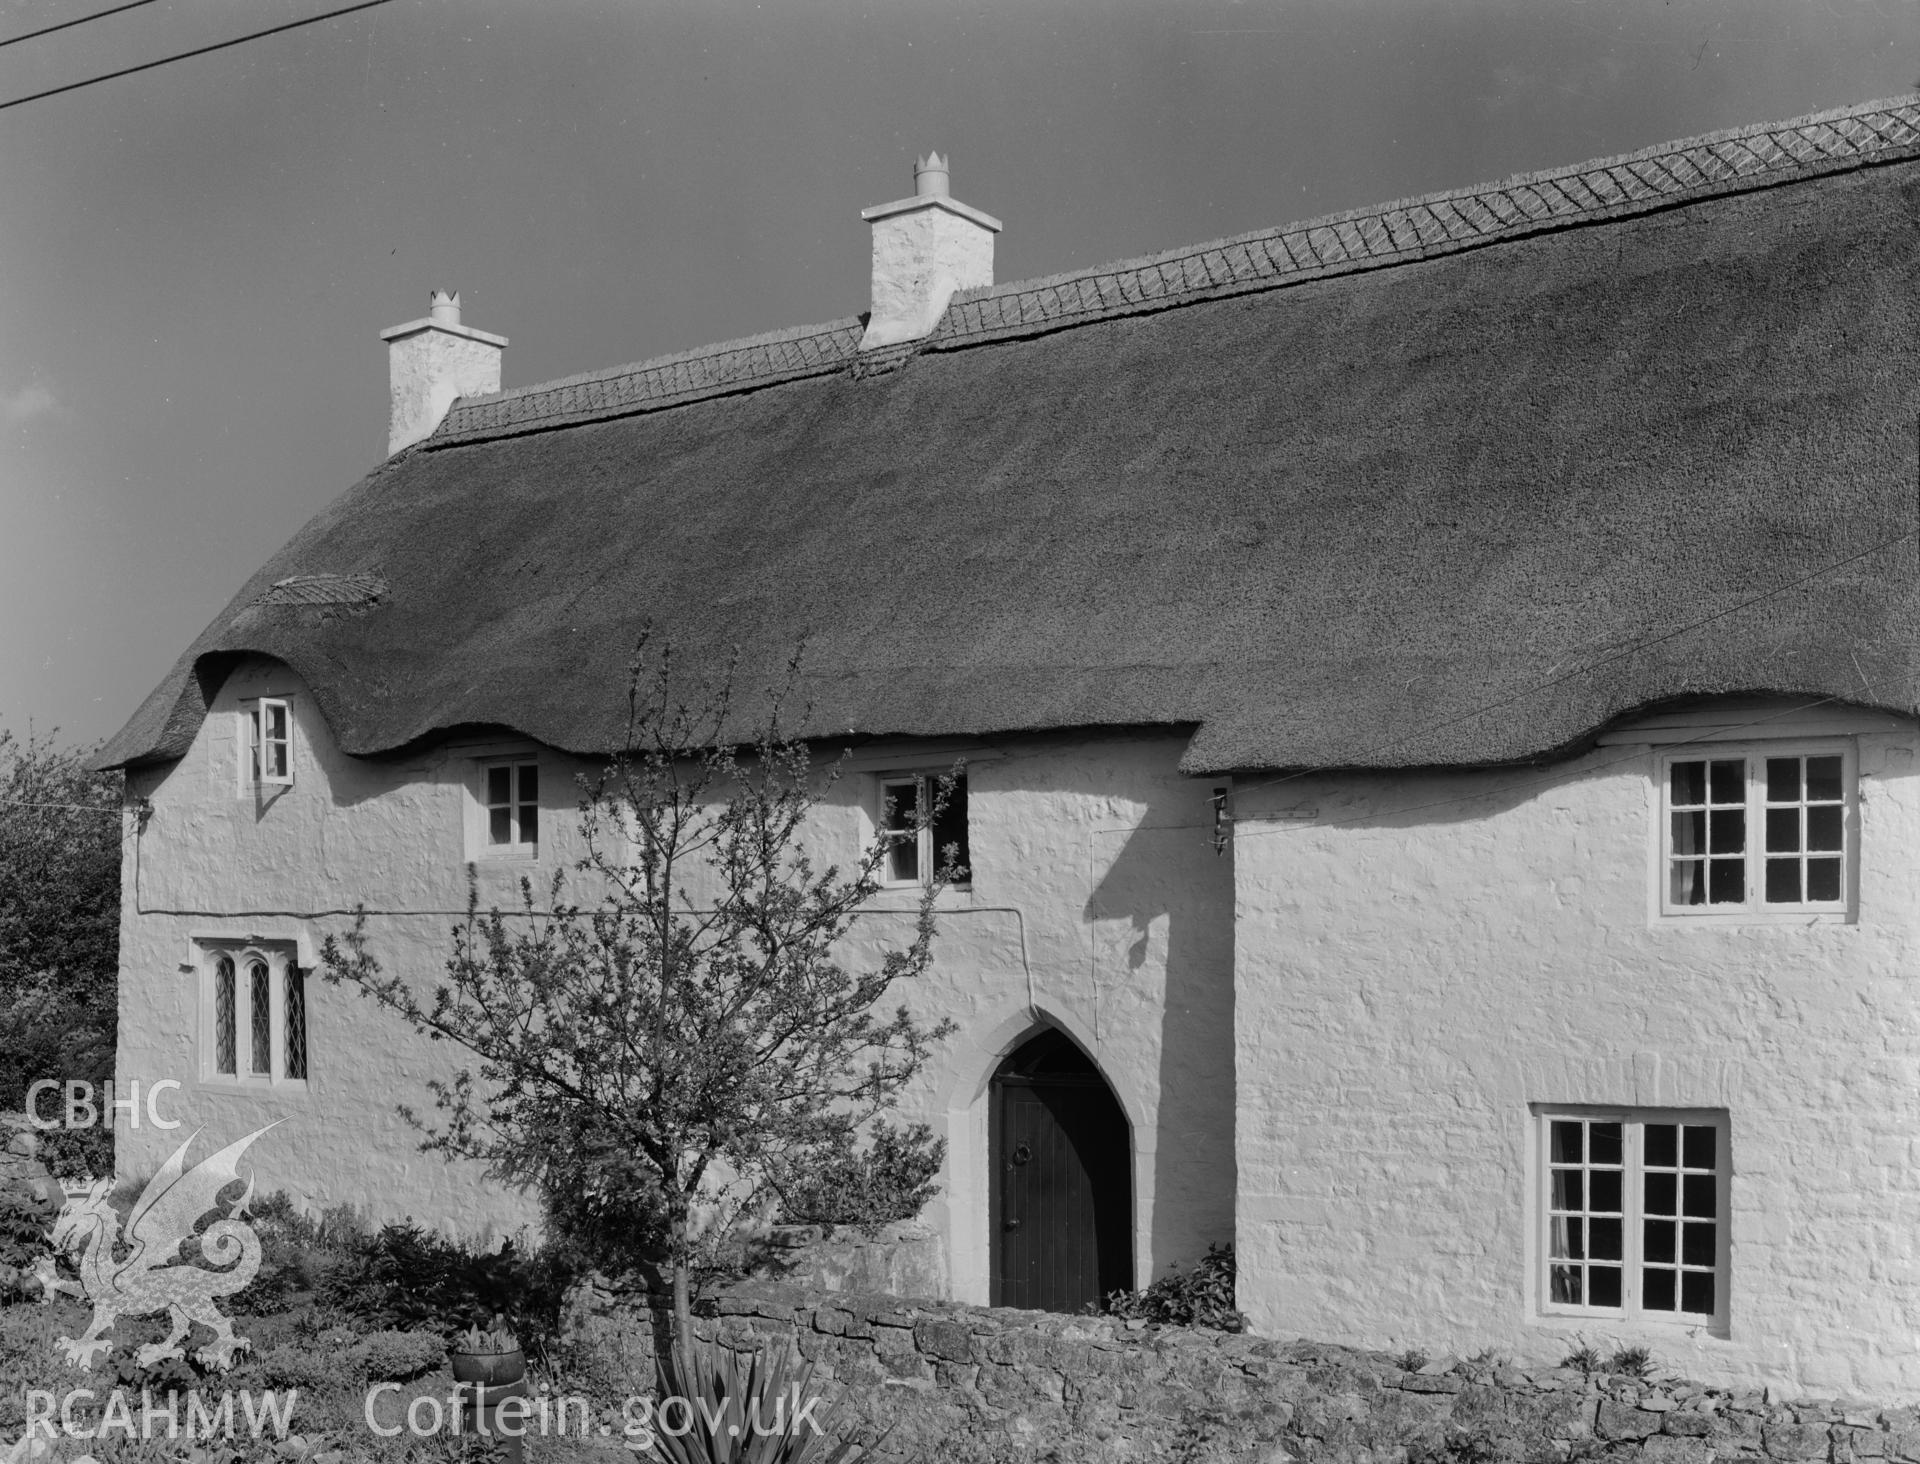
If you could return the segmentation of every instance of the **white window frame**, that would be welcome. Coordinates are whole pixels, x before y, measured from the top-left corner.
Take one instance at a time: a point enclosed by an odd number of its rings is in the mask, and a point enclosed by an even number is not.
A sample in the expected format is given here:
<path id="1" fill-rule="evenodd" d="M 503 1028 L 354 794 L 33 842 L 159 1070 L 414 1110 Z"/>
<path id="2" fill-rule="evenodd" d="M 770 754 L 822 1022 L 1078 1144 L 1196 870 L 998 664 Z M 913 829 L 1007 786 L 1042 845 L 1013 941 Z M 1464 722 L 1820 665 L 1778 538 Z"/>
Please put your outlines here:
<path id="1" fill-rule="evenodd" d="M 967 809 L 968 823 L 965 850 L 967 874 L 951 888 L 964 890 L 972 887 L 974 857 L 971 818 L 971 787 L 967 769 L 948 766 L 936 770 L 908 768 L 874 775 L 875 793 L 871 815 L 876 836 L 887 835 L 887 801 L 893 789 L 916 784 L 921 805 L 930 807 L 940 779 L 952 775 L 968 787 Z M 879 882 L 884 889 L 921 889 L 932 883 L 938 867 L 939 851 L 935 848 L 933 827 L 929 824 L 915 831 L 916 873 L 912 878 L 897 878 L 893 875 L 891 853 L 882 860 Z"/>
<path id="2" fill-rule="evenodd" d="M 485 758 L 478 761 L 473 786 L 475 807 L 470 845 L 473 858 L 479 860 L 531 860 L 539 858 L 542 827 L 550 821 L 543 797 L 548 778 L 540 758 L 531 752 L 517 755 Z M 491 838 L 492 804 L 490 786 L 493 773 L 502 769 L 509 770 L 511 797 L 506 805 L 514 838 L 511 842 L 495 844 Z M 534 837 L 524 840 L 521 809 L 526 805 L 521 797 L 521 769 L 532 768 L 536 780 Z"/>
<path id="3" fill-rule="evenodd" d="M 236 941 L 214 940 L 199 943 L 200 998 L 200 1081 L 207 1086 L 238 1090 L 262 1088 L 306 1090 L 312 1071 L 312 972 L 299 966 L 295 941 Z M 223 960 L 231 963 L 234 981 L 233 1012 L 234 1072 L 221 1071 L 218 991 Z M 289 1074 L 288 1025 L 288 974 L 299 969 L 304 1010 L 302 1055 L 305 1077 Z M 252 969 L 263 963 L 267 973 L 268 1063 L 264 1071 L 255 1064 L 252 1044 L 254 1011 Z"/>
<path id="4" fill-rule="evenodd" d="M 294 755 L 295 733 L 292 698 L 283 696 L 263 696 L 247 700 L 242 706 L 241 777 L 243 791 L 265 788 L 293 786 L 295 779 Z M 284 750 L 284 768 L 279 772 L 270 772 L 266 754 L 270 745 L 277 745 Z M 266 733 L 272 712 L 281 713 L 285 732 L 284 738 L 268 739 Z"/>
<path id="5" fill-rule="evenodd" d="M 1661 922 L 1678 924 L 1783 921 L 1850 921 L 1855 915 L 1859 868 L 1859 795 L 1856 745 L 1852 738 L 1729 743 L 1699 742 L 1669 747 L 1656 753 L 1654 766 L 1652 850 L 1654 907 Z M 1766 759 L 1785 757 L 1838 756 L 1842 761 L 1842 832 L 1840 898 L 1834 901 L 1767 902 L 1765 892 Z M 1739 903 L 1690 905 L 1674 902 L 1672 889 L 1673 829 L 1672 767 L 1680 762 L 1728 760 L 1745 759 L 1745 898 Z"/>
<path id="6" fill-rule="evenodd" d="M 1727 1335 L 1730 1312 L 1731 1272 L 1731 1125 L 1728 1110 L 1624 1107 L 1584 1105 L 1533 1105 L 1536 1182 L 1534 1186 L 1535 1246 L 1534 1289 L 1540 1315 L 1558 1318 L 1644 1322 L 1708 1330 L 1712 1335 Z M 1650 1124 L 1710 1126 L 1715 1129 L 1715 1310 L 1709 1313 L 1646 1309 L 1643 1303 L 1645 1252 L 1645 1127 Z M 1623 1126 L 1621 1304 L 1613 1307 L 1553 1301 L 1553 1188 L 1552 1125 L 1555 1120 L 1618 1122 Z"/>

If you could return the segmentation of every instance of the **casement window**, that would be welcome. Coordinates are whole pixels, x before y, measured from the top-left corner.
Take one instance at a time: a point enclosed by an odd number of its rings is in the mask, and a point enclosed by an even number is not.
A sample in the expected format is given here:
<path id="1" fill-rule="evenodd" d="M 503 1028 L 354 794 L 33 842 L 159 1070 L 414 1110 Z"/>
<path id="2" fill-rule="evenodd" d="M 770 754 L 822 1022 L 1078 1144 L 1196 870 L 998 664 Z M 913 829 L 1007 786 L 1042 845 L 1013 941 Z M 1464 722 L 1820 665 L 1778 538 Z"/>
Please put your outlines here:
<path id="1" fill-rule="evenodd" d="M 293 724 L 289 699 L 263 697 L 247 708 L 248 778 L 252 787 L 289 786 L 293 783 Z"/>
<path id="2" fill-rule="evenodd" d="M 878 781 L 881 804 L 879 824 L 889 842 L 882 870 L 882 882 L 891 886 L 927 885 L 950 862 L 963 870 L 956 883 L 963 886 L 971 883 L 971 862 L 969 846 L 967 781 L 964 774 L 954 776 L 946 791 L 944 805 L 939 802 L 943 774 L 904 774 L 884 776 Z M 923 819 L 923 810 L 939 809 L 931 820 Z"/>
<path id="3" fill-rule="evenodd" d="M 238 1084 L 305 1084 L 309 1075 L 310 1024 L 307 973 L 297 963 L 291 943 L 210 944 L 202 952 L 203 1002 L 201 1075 L 205 1082 Z"/>
<path id="4" fill-rule="evenodd" d="M 1695 1324 L 1725 1324 L 1729 1281 L 1729 1128 L 1725 1111 L 1581 1110 L 1540 1112 L 1543 1238 L 1540 1294 L 1543 1312 L 1584 1316 L 1673 1320 Z"/>
<path id="5" fill-rule="evenodd" d="M 1846 912 L 1853 883 L 1855 774 L 1851 744 L 1688 748 L 1661 757 L 1661 910 L 1664 915 L 1692 916 Z"/>
<path id="6" fill-rule="evenodd" d="M 539 851 L 539 771 L 537 763 L 529 759 L 485 764 L 481 770 L 484 817 L 481 852 L 487 857 L 534 857 Z"/>

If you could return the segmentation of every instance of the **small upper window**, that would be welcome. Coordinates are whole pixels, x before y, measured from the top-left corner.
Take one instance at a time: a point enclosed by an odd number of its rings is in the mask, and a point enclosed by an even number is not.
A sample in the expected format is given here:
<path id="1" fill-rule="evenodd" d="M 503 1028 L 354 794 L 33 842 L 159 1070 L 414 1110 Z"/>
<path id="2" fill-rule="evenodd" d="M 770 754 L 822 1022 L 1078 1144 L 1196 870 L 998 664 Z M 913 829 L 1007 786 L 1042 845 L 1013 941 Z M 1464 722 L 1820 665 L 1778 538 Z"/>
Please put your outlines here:
<path id="1" fill-rule="evenodd" d="M 292 760 L 292 721 L 289 701 L 283 698 L 262 698 L 249 712 L 250 763 L 252 784 L 287 786 L 293 783 Z"/>
<path id="2" fill-rule="evenodd" d="M 881 877 L 889 885 L 925 885 L 950 866 L 959 870 L 955 884 L 970 884 L 967 781 L 962 773 L 946 784 L 944 804 L 941 800 L 942 775 L 914 775 L 881 779 L 885 831 L 889 841 Z M 937 810 L 931 820 L 924 819 L 923 810 Z"/>
<path id="3" fill-rule="evenodd" d="M 539 789 L 537 764 L 531 761 L 488 765 L 484 770 L 485 844 L 488 853 L 530 855 L 537 852 L 539 827 Z"/>
<path id="4" fill-rule="evenodd" d="M 1691 752 L 1667 754 L 1662 767 L 1662 911 L 1678 915 L 1771 912 L 1845 912 L 1854 856 L 1849 826 L 1855 788 L 1850 754 L 1842 746 Z"/>

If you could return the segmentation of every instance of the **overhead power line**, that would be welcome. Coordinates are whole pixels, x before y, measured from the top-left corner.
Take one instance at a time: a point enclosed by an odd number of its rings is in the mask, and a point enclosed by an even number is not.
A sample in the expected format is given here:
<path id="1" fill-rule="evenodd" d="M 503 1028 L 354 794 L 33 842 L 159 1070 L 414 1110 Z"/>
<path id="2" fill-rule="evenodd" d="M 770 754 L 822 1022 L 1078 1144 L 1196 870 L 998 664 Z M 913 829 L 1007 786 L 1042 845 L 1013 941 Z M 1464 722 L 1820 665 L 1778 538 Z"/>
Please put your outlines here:
<path id="1" fill-rule="evenodd" d="M 360 3 L 196 49 L 179 53 L 0 103 L 0 111 L 180 61 L 236 46 L 388 3 L 391 0 L 362 0 Z"/>
<path id="2" fill-rule="evenodd" d="M 127 0 L 127 2 L 105 10 L 82 16 L 36 30 L 0 40 L 1 48 L 109 17 L 119 13 L 153 3 L 155 0 Z"/>

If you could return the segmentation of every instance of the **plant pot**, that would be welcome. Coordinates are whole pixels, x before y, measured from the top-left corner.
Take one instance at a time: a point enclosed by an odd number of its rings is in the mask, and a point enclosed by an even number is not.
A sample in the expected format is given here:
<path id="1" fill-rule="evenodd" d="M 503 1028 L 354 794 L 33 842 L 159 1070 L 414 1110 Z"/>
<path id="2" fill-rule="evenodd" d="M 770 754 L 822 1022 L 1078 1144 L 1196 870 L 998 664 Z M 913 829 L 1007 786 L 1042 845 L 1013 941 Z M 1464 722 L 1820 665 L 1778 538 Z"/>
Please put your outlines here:
<path id="1" fill-rule="evenodd" d="M 455 1382 L 480 1384 L 491 1387 L 522 1381 L 525 1376 L 525 1358 L 523 1350 L 515 1349 L 507 1352 L 489 1353 L 472 1353 L 455 1350 L 449 1353 L 449 1361 Z"/>

